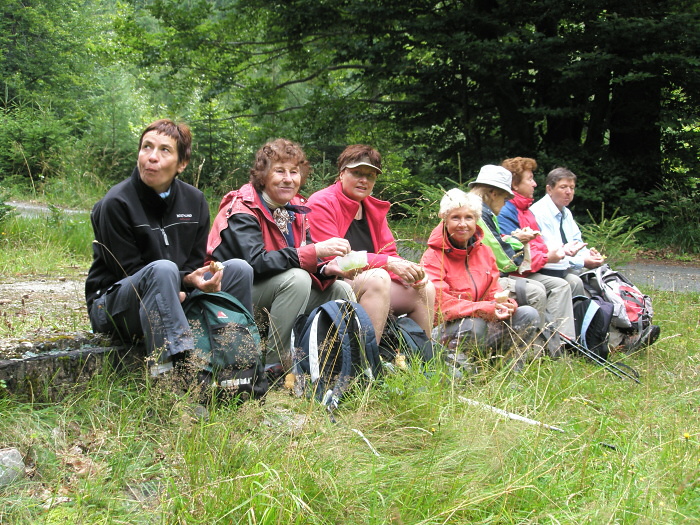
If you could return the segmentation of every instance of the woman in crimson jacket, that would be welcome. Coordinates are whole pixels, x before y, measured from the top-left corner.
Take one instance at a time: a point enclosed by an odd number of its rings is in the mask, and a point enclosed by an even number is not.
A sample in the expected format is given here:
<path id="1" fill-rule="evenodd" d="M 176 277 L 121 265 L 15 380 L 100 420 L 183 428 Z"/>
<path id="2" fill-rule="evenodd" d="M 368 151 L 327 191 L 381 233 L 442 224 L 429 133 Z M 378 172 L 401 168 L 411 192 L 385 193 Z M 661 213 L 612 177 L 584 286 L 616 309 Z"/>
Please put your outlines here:
<path id="1" fill-rule="evenodd" d="M 483 232 L 477 223 L 481 215 L 482 203 L 478 197 L 455 188 L 447 192 L 441 201 L 439 215 L 442 220 L 430 235 L 427 249 L 421 261 L 426 272 L 436 289 L 436 308 L 438 325 L 434 331 L 435 339 L 452 348 L 465 344 L 470 347 L 474 347 L 485 356 L 497 351 L 504 354 L 514 346 L 523 348 L 515 352 L 518 356 L 516 363 L 521 366 L 523 353 L 537 334 L 539 316 L 536 310 L 529 306 L 519 306 L 503 292 L 498 282 L 500 275 L 494 255 L 490 248 L 482 243 Z"/>
<path id="2" fill-rule="evenodd" d="M 292 357 L 291 336 L 295 320 L 300 313 L 310 313 L 313 308 L 328 301 L 338 299 L 355 300 L 354 295 L 349 285 L 335 278 L 346 275 L 335 262 L 324 262 L 322 258 L 346 255 L 350 250 L 349 242 L 341 238 L 332 238 L 314 244 L 309 234 L 306 201 L 298 192 L 310 172 L 310 165 L 301 147 L 296 143 L 282 138 L 266 143 L 257 153 L 254 166 L 250 169 L 250 182 L 224 196 L 208 239 L 207 260 L 224 261 L 233 258 L 243 259 L 251 265 L 254 273 L 253 290 L 253 302 L 257 315 L 269 315 L 267 367 L 273 377 L 284 370 L 275 364 L 289 365 Z"/>
<path id="3" fill-rule="evenodd" d="M 512 173 L 512 189 L 515 197 L 505 203 L 498 216 L 501 232 L 505 234 L 511 233 L 524 243 L 528 244 L 531 255 L 531 270 L 524 275 L 528 278 L 537 281 L 544 285 L 547 295 L 545 335 L 548 339 L 549 354 L 554 358 L 562 354 L 559 332 L 572 339 L 576 338 L 573 314 L 572 298 L 578 295 L 584 295 L 583 285 L 579 277 L 573 274 L 569 276 L 549 273 L 542 267 L 549 262 L 558 262 L 565 257 L 563 249 L 549 249 L 539 233 L 539 227 L 533 213 L 528 209 L 534 200 L 534 192 L 537 184 L 534 178 L 534 172 L 537 168 L 536 162 L 533 158 L 516 157 L 503 160 L 502 165 Z M 528 226 L 532 231 L 522 231 Z"/>
<path id="4" fill-rule="evenodd" d="M 405 314 L 416 322 L 429 335 L 432 327 L 434 296 L 434 289 L 420 266 L 399 256 L 394 239 L 387 222 L 390 203 L 370 196 L 378 175 L 382 173 L 381 156 L 378 151 L 367 145 L 350 145 L 342 152 L 338 159 L 339 175 L 336 183 L 311 195 L 309 199 L 311 231 L 312 237 L 317 240 L 324 240 L 336 237 L 347 239 L 353 251 L 367 251 L 367 264 L 359 274 L 346 281 L 351 284 L 360 304 L 367 312 L 374 325 L 377 341 L 380 340 L 390 311 L 397 315 Z"/>

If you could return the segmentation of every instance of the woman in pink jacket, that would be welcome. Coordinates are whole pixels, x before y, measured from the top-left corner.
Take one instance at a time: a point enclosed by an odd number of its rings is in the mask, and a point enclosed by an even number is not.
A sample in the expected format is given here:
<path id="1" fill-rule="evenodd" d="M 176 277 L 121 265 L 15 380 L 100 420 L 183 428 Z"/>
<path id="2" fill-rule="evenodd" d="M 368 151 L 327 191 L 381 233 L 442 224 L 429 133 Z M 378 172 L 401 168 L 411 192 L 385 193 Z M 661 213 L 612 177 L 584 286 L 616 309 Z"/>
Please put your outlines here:
<path id="1" fill-rule="evenodd" d="M 503 292 L 498 282 L 500 275 L 494 255 L 490 248 L 482 243 L 483 232 L 477 223 L 481 215 L 482 203 L 478 197 L 456 188 L 447 192 L 441 201 L 439 216 L 442 220 L 430 235 L 427 249 L 422 258 L 422 265 L 436 289 L 436 309 L 438 325 L 434 331 L 434 338 L 450 348 L 465 345 L 486 356 L 499 352 L 503 356 L 514 346 L 518 348 L 516 365 L 521 366 L 523 361 L 520 357 L 537 334 L 539 316 L 536 310 L 529 306 L 519 306 Z"/>
<path id="2" fill-rule="evenodd" d="M 378 151 L 367 145 L 350 145 L 342 152 L 338 159 L 339 175 L 336 183 L 311 195 L 308 201 L 311 236 L 317 242 L 336 237 L 347 239 L 353 251 L 367 251 L 367 265 L 353 278 L 346 281 L 351 284 L 360 304 L 364 307 L 373 323 L 378 342 L 381 338 L 390 310 L 396 315 L 407 314 L 429 334 L 432 329 L 434 290 L 420 265 L 404 259 L 398 255 L 394 238 L 386 221 L 391 203 L 370 196 L 378 175 L 382 174 L 381 157 Z"/>

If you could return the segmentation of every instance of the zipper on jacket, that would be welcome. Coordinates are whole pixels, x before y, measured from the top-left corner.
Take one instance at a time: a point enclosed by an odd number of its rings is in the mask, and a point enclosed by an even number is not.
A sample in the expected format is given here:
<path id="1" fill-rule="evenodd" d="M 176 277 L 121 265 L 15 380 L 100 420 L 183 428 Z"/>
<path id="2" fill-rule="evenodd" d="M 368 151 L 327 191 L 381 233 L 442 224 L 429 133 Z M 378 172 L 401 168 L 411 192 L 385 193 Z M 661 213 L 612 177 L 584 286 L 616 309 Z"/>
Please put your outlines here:
<path id="1" fill-rule="evenodd" d="M 163 227 L 161 225 L 160 230 L 162 234 L 165 245 L 165 246 L 169 246 L 169 242 L 168 237 Z"/>
<path id="2" fill-rule="evenodd" d="M 465 259 L 465 265 L 467 272 L 467 273 L 472 281 L 472 284 L 475 291 L 475 295 L 474 300 L 475 301 L 481 300 L 478 292 L 478 288 L 475 280 L 469 268 L 468 262 L 469 256 L 467 252 Z"/>

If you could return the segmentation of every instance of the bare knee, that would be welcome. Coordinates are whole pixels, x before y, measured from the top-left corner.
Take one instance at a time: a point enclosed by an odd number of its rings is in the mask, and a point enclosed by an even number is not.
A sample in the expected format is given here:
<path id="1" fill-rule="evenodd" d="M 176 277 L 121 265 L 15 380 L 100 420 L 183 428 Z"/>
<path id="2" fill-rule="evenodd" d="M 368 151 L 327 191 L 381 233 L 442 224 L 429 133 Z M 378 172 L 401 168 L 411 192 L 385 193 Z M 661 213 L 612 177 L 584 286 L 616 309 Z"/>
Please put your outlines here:
<path id="1" fill-rule="evenodd" d="M 388 300 L 390 293 L 391 279 L 387 271 L 383 269 L 371 269 L 361 274 L 354 280 L 352 286 L 359 301 L 364 296 L 376 298 L 385 298 Z"/>

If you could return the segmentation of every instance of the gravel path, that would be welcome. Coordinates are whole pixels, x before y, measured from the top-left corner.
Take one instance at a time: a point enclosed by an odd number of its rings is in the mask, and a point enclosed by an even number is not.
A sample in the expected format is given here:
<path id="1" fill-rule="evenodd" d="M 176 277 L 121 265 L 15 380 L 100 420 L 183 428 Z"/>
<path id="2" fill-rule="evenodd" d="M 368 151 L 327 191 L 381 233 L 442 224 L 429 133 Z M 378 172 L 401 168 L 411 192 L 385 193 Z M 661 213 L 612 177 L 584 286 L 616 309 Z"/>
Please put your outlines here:
<path id="1" fill-rule="evenodd" d="M 43 204 L 37 204 L 29 202 L 11 201 L 7 201 L 7 204 L 13 206 L 18 214 L 23 217 L 35 218 L 47 216 L 51 213 L 49 208 Z M 65 208 L 56 208 L 63 213 L 71 215 L 85 214 L 89 214 L 89 211 L 77 210 Z"/>
<path id="2" fill-rule="evenodd" d="M 618 270 L 638 286 L 648 286 L 656 289 L 668 291 L 691 292 L 700 292 L 700 267 L 672 265 L 655 262 L 646 263 L 648 262 L 637 261 L 623 266 Z"/>

